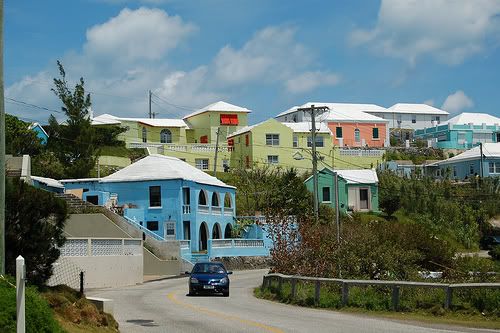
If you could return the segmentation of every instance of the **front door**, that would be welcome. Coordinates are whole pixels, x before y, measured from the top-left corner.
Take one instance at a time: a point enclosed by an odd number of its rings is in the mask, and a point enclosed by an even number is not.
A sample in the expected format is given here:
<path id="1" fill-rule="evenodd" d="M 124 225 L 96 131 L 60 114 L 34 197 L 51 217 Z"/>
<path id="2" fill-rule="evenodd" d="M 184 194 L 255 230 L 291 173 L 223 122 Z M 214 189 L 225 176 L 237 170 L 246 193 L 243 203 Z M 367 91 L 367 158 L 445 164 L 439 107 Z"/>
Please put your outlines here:
<path id="1" fill-rule="evenodd" d="M 359 208 L 362 210 L 368 210 L 369 208 L 369 200 L 368 189 L 359 189 L 359 200 L 360 198 L 359 204 Z"/>
<path id="2" fill-rule="evenodd" d="M 496 134 L 496 142 L 500 142 L 500 132 L 499 132 L 497 133 Z"/>

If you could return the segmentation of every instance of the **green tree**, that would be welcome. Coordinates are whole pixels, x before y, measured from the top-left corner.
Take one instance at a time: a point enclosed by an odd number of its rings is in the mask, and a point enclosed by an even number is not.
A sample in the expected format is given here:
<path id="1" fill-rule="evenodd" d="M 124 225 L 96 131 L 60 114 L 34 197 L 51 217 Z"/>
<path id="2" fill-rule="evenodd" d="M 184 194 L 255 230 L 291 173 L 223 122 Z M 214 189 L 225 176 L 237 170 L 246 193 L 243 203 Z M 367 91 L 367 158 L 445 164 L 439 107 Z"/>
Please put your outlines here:
<path id="1" fill-rule="evenodd" d="M 30 129 L 29 128 L 29 123 L 19 120 L 17 117 L 7 114 L 5 116 L 5 127 L 6 153 L 18 156 L 25 154 L 32 156 L 39 154 L 44 148 L 41 141 L 37 136 L 36 132 Z"/>
<path id="2" fill-rule="evenodd" d="M 15 260 L 20 254 L 25 258 L 27 278 L 30 283 L 38 286 L 43 285 L 52 273 L 52 264 L 59 258 L 60 252 L 58 248 L 64 244 L 65 240 L 63 233 L 64 224 L 67 217 L 67 208 L 65 202 L 55 197 L 52 193 L 35 188 L 19 180 L 13 180 L 6 183 L 6 214 L 5 218 L 6 232 L 6 272 L 15 276 Z"/>
<path id="3" fill-rule="evenodd" d="M 55 117 L 52 114 L 49 119 L 49 147 L 54 153 L 65 168 L 65 176 L 72 178 L 77 178 L 88 177 L 95 164 L 98 154 L 95 130 L 91 125 L 91 121 L 89 118 L 89 109 L 91 105 L 90 95 L 85 93 L 83 78 L 80 78 L 73 91 L 69 90 L 65 71 L 61 63 L 58 60 L 57 64 L 59 69 L 60 78 L 54 78 L 54 88 L 51 89 L 61 101 L 63 105 L 61 109 L 65 114 L 67 118 L 64 123 L 59 124 Z"/>
<path id="4" fill-rule="evenodd" d="M 401 203 L 401 179 L 390 172 L 386 171 L 379 174 L 379 206 L 388 216 L 392 216 L 400 207 Z"/>

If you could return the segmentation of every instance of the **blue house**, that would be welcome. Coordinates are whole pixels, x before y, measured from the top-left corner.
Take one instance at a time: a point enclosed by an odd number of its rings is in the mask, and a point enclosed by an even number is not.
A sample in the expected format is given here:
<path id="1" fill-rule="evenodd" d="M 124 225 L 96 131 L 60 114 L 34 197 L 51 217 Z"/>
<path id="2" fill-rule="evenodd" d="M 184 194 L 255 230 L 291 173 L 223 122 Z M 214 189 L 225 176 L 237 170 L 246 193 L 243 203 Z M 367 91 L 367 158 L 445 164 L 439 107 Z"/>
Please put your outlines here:
<path id="1" fill-rule="evenodd" d="M 150 155 L 106 177 L 98 179 L 78 179 L 61 181 L 67 192 L 81 191 L 84 200 L 116 210 L 120 210 L 124 217 L 148 229 L 166 240 L 189 240 L 191 253 L 202 252 L 209 252 L 213 241 L 230 239 L 235 220 L 235 188 L 176 158 L 162 155 Z"/>
<path id="2" fill-rule="evenodd" d="M 466 149 L 471 148 L 481 143 L 489 143 L 500 142 L 500 118 L 495 117 L 488 114 L 480 113 L 462 113 L 452 118 L 445 124 L 418 130 L 415 131 L 415 138 L 418 139 L 429 141 L 433 147 L 445 149 Z"/>
<path id="3" fill-rule="evenodd" d="M 47 144 L 47 143 L 49 136 L 48 134 L 39 123 L 35 122 L 36 123 L 32 123 L 29 127 L 29 129 L 35 131 L 38 137 L 43 145 Z"/>
<path id="4" fill-rule="evenodd" d="M 481 168 L 483 177 L 500 177 L 500 143 L 486 143 L 482 145 L 483 157 L 482 163 L 480 152 L 481 148 L 477 146 L 449 159 L 433 163 L 426 166 L 426 174 L 440 179 L 445 178 L 460 180 L 468 179 L 472 177 L 476 177 L 481 175 Z"/>

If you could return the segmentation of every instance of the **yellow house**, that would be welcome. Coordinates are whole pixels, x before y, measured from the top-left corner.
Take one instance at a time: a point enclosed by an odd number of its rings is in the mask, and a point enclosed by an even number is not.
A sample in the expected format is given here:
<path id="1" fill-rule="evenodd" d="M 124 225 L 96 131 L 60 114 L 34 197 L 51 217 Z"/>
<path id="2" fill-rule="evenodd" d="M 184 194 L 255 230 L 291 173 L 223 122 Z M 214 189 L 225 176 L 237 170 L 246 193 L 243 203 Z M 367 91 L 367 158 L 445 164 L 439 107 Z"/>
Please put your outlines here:
<path id="1" fill-rule="evenodd" d="M 158 153 L 179 158 L 200 169 L 214 171 L 215 152 L 218 140 L 217 170 L 221 171 L 229 166 L 230 155 L 232 147 L 228 147 L 225 139 L 228 134 L 247 126 L 249 109 L 221 101 L 219 101 L 198 110 L 180 119 L 123 118 L 107 114 L 93 118 L 93 125 L 97 126 L 104 125 L 118 125 L 128 128 L 126 132 L 120 134 L 119 139 L 123 140 L 128 148 L 148 148 L 150 153 Z"/>

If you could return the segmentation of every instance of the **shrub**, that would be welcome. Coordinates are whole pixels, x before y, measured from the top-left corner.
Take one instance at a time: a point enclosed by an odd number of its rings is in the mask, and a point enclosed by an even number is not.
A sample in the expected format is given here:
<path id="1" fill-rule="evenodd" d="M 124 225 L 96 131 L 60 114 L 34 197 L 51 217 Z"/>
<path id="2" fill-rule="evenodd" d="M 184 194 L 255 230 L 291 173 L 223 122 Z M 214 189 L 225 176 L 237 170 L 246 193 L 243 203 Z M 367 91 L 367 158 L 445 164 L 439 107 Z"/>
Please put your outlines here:
<path id="1" fill-rule="evenodd" d="M 496 245 L 498 246 L 495 246 L 488 252 L 491 257 L 496 260 L 499 260 L 500 262 L 500 245 Z"/>
<path id="2" fill-rule="evenodd" d="M 26 332 L 57 333 L 63 331 L 54 318 L 52 311 L 47 303 L 34 287 L 27 287 L 25 300 L 26 310 Z M 0 331 L 5 333 L 16 332 L 16 290 L 12 284 L 16 282 L 11 278 L 4 279 L 0 279 Z"/>

